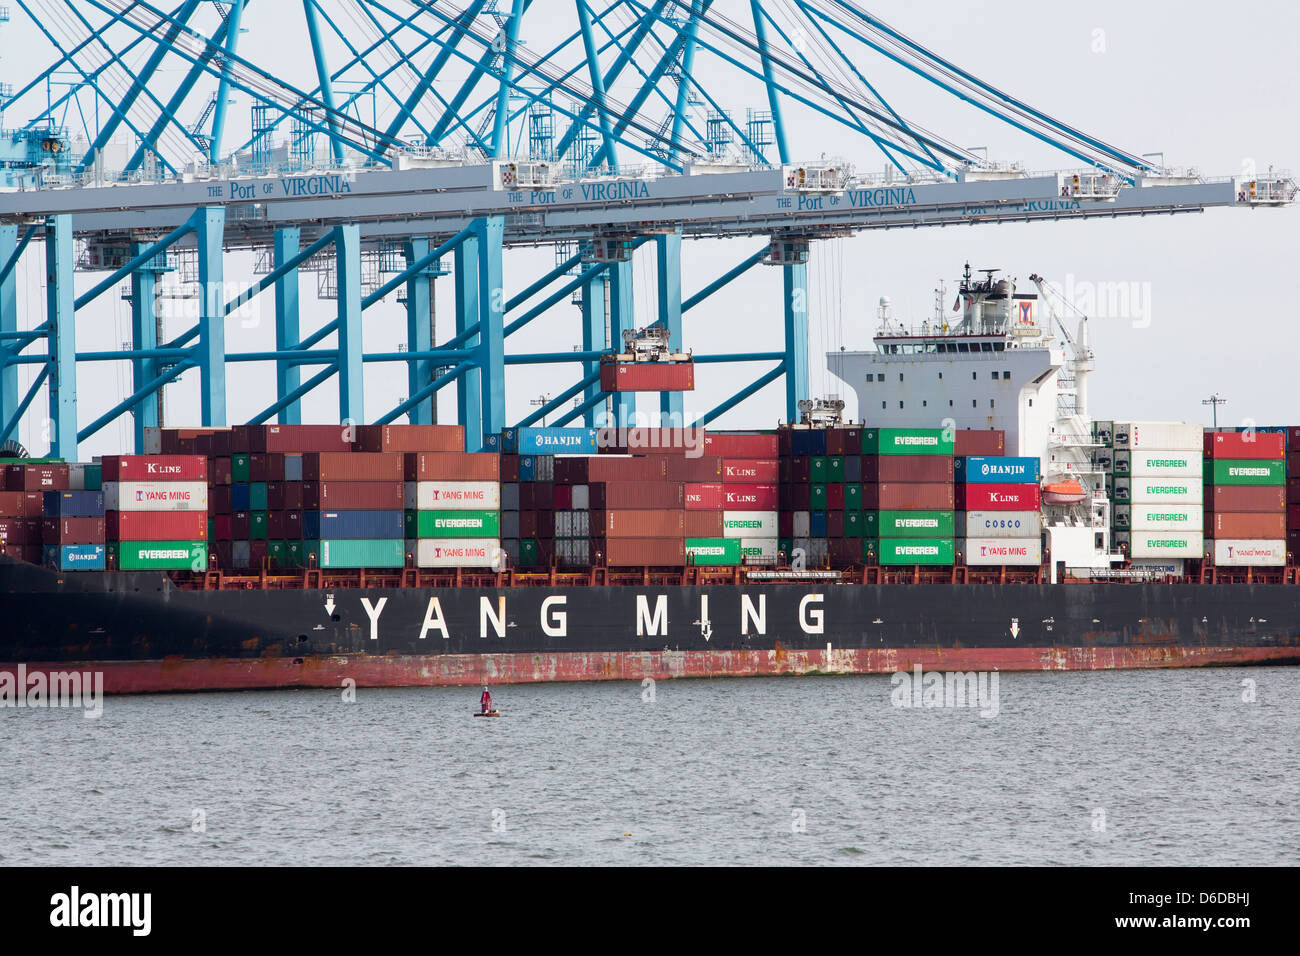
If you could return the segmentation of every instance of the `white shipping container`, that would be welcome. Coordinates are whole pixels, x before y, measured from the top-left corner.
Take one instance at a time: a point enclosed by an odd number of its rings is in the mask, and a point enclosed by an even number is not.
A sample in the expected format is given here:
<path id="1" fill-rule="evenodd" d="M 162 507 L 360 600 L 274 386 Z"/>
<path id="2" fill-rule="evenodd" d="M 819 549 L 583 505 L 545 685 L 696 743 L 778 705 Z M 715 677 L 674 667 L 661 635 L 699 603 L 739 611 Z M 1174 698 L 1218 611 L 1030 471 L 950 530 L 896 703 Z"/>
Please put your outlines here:
<path id="1" fill-rule="evenodd" d="M 810 537 L 810 512 L 806 511 L 794 511 L 792 517 L 793 529 L 793 536 L 797 539 L 805 539 Z"/>
<path id="2" fill-rule="evenodd" d="M 1007 537 L 969 537 L 956 543 L 957 548 L 962 554 L 965 564 L 969 566 L 991 565 L 996 566 L 1011 565 L 1039 566 L 1042 562 L 1041 536 L 1015 538 Z"/>
<path id="3" fill-rule="evenodd" d="M 1129 475 L 1134 476 L 1171 476 L 1201 479 L 1203 470 L 1203 449 L 1199 446 L 1194 452 L 1187 450 L 1152 450 L 1136 449 L 1129 452 Z"/>
<path id="4" fill-rule="evenodd" d="M 752 558 L 775 559 L 778 551 L 778 539 L 774 537 L 747 537 L 739 539 L 742 558 Z"/>
<path id="5" fill-rule="evenodd" d="M 69 471 L 69 490 L 81 491 L 85 489 L 85 474 L 86 464 L 82 463 L 69 463 L 68 467 Z"/>
<path id="6" fill-rule="evenodd" d="M 1214 544 L 1214 562 L 1216 566 L 1225 567 L 1270 566 L 1286 566 L 1286 541 L 1282 539 L 1245 540 L 1241 539 L 1215 539 Z"/>
<path id="7" fill-rule="evenodd" d="M 501 510 L 501 499 L 500 486 L 497 482 L 474 481 L 421 481 L 405 483 L 404 496 L 404 508 L 411 510 Z"/>
<path id="8" fill-rule="evenodd" d="M 504 561 L 504 554 L 497 539 L 421 539 L 417 541 L 416 557 L 418 566 L 422 568 L 449 567 L 493 567 L 500 553 Z"/>
<path id="9" fill-rule="evenodd" d="M 588 485 L 574 485 L 572 489 L 572 509 L 584 511 L 589 510 L 589 504 L 590 498 Z"/>
<path id="10" fill-rule="evenodd" d="M 161 427 L 146 427 L 144 430 L 144 446 L 140 453 L 144 455 L 161 455 L 161 435 L 162 431 Z"/>
<path id="11" fill-rule="evenodd" d="M 1131 532 L 1129 554 L 1133 558 L 1200 558 L 1203 554 L 1203 534 L 1201 530 L 1180 532 Z"/>
<path id="12" fill-rule="evenodd" d="M 1166 505 L 1148 504 L 1133 504 L 1130 509 L 1129 531 L 1203 531 L 1204 505 Z"/>
<path id="13" fill-rule="evenodd" d="M 1203 452 L 1203 429 L 1202 425 L 1174 422 L 1137 422 L 1125 423 L 1115 422 L 1114 447 L 1118 449 L 1158 449 Z"/>
<path id="14" fill-rule="evenodd" d="M 1041 522 L 1039 513 L 1035 511 L 998 512 L 994 511 L 967 511 L 965 529 L 957 528 L 959 537 L 963 531 L 966 538 L 1025 538 L 1038 535 L 1041 530 Z"/>
<path id="15" fill-rule="evenodd" d="M 731 538 L 764 537 L 776 537 L 778 533 L 778 513 L 774 511 L 723 511 L 724 537 Z M 795 536 L 799 536 L 799 529 L 796 521 Z M 801 514 L 808 516 L 808 512 L 799 512 L 795 515 Z M 805 525 L 805 535 L 808 527 Z"/>
<path id="16" fill-rule="evenodd" d="M 103 487 L 106 510 L 142 512 L 208 511 L 208 487 L 206 481 L 193 482 L 104 482 Z"/>
<path id="17" fill-rule="evenodd" d="M 1116 478 L 1116 500 L 1122 502 L 1126 501 L 1133 504 L 1202 504 L 1203 488 L 1200 480 L 1191 480 L 1184 478 L 1157 476 L 1135 476 L 1126 479 Z M 1120 490 L 1126 485 L 1129 490 L 1127 498 L 1122 497 Z"/>

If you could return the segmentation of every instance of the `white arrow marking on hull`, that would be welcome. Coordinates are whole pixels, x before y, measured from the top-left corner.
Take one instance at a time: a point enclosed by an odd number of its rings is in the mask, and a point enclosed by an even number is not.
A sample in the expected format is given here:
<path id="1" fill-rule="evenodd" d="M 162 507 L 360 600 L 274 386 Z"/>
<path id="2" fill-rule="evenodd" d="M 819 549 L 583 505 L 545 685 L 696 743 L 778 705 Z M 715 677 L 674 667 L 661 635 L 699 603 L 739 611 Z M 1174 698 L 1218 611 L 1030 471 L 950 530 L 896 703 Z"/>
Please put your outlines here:
<path id="1" fill-rule="evenodd" d="M 333 593 L 327 594 L 327 595 L 325 606 L 326 614 L 332 616 L 335 608 Z"/>
<path id="2" fill-rule="evenodd" d="M 1013 618 L 1011 623 L 1010 630 L 1013 639 L 1017 639 L 1020 628 L 1019 629 L 1018 619 Z"/>

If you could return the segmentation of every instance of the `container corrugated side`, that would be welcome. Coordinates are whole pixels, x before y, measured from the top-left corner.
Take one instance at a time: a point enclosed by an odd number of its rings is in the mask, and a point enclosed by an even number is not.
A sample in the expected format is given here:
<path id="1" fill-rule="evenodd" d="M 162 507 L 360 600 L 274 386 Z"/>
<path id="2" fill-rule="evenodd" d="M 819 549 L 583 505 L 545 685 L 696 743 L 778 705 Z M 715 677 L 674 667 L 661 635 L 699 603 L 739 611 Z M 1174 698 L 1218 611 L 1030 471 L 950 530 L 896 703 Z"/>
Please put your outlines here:
<path id="1" fill-rule="evenodd" d="M 327 540 L 304 542 L 304 557 L 315 559 L 315 566 L 323 569 L 340 568 L 402 568 L 405 563 L 405 542 L 400 537 L 396 539 L 381 539 Z"/>
<path id="2" fill-rule="evenodd" d="M 148 512 L 114 511 L 107 513 L 107 538 L 115 540 L 153 541 L 203 540 L 208 537 L 208 515 L 204 512 L 193 511 L 185 512 Z"/>
<path id="3" fill-rule="evenodd" d="M 330 480 L 326 481 L 307 481 L 302 483 L 302 500 L 304 509 L 343 510 L 394 510 L 403 508 L 405 496 L 405 483 L 400 481 L 363 481 Z M 239 499 L 235 498 L 234 502 L 238 511 Z"/>
<path id="4" fill-rule="evenodd" d="M 751 559 L 774 560 L 777 556 L 779 539 L 775 536 L 767 537 L 740 537 L 739 542 L 742 559 Z"/>
<path id="5" fill-rule="evenodd" d="M 881 483 L 877 485 L 863 485 L 863 510 L 954 510 L 954 485 L 938 483 Z M 875 492 L 872 504 L 868 503 L 868 488 Z"/>
<path id="6" fill-rule="evenodd" d="M 1202 484 L 1194 479 L 1178 478 L 1168 478 L 1160 476 L 1134 476 L 1126 479 L 1115 478 L 1115 500 L 1122 502 L 1126 501 L 1134 504 L 1151 503 L 1202 504 Z"/>
<path id="7" fill-rule="evenodd" d="M 1222 458 L 1243 460 L 1252 459 L 1280 459 L 1287 453 L 1286 435 L 1282 434 L 1259 432 L 1250 433 L 1222 432 L 1205 432 L 1203 453 L 1210 458 Z"/>
<path id="8" fill-rule="evenodd" d="M 1203 536 L 1200 530 L 1185 532 L 1131 532 L 1129 555 L 1135 558 L 1199 558 L 1203 556 Z"/>
<path id="9" fill-rule="evenodd" d="M 639 538 L 635 537 L 619 538 L 593 538 L 592 547 L 594 561 L 598 551 L 605 566 L 615 567 L 680 567 L 685 565 L 685 547 L 684 538 Z"/>
<path id="10" fill-rule="evenodd" d="M 304 481 L 404 481 L 404 454 L 395 452 L 371 453 L 367 452 L 327 453 L 304 453 L 302 465 Z"/>
<path id="11" fill-rule="evenodd" d="M 730 433 L 709 431 L 705 437 L 705 454 L 728 458 L 776 458 L 779 453 L 779 439 L 776 433 Z"/>
<path id="12" fill-rule="evenodd" d="M 1207 523 L 1206 534 L 1213 539 L 1238 540 L 1279 540 L 1286 538 L 1287 526 L 1287 516 L 1283 512 L 1214 512 Z"/>
<path id="13" fill-rule="evenodd" d="M 207 567 L 207 544 L 203 541 L 174 541 L 142 542 L 121 541 L 116 544 L 118 569 L 123 570 L 183 570 L 204 571 Z"/>
<path id="14" fill-rule="evenodd" d="M 646 510 L 642 509 L 627 509 L 623 510 L 590 511 L 592 537 L 629 538 L 684 537 L 684 511 L 665 509 Z"/>
<path id="15" fill-rule="evenodd" d="M 957 543 L 957 549 L 961 553 L 964 563 L 971 566 L 1039 566 L 1042 562 L 1041 537 L 1035 536 L 1024 538 L 983 537 L 967 538 Z"/>
<path id="16" fill-rule="evenodd" d="M 1204 454 L 1198 451 L 1154 450 L 1135 449 L 1136 450 L 1115 452 L 1114 467 L 1116 475 L 1126 473 L 1132 476 L 1155 476 L 1178 477 L 1199 481 L 1203 476 Z"/>
<path id="17" fill-rule="evenodd" d="M 1286 564 L 1287 543 L 1284 539 L 1270 540 L 1214 539 L 1214 563 L 1220 567 L 1280 567 Z"/>
<path id="18" fill-rule="evenodd" d="M 954 539 L 898 538 L 883 539 L 879 541 L 879 560 L 881 565 L 952 565 L 955 560 Z"/>
<path id="19" fill-rule="evenodd" d="M 954 461 L 952 457 L 933 454 L 927 455 L 905 454 L 886 454 L 877 457 L 878 477 L 879 482 L 904 483 L 949 483 L 954 481 Z M 829 472 L 823 480 L 836 480 Z M 813 481 L 820 480 L 814 476 Z"/>
<path id="20" fill-rule="evenodd" d="M 414 542 L 417 567 L 426 568 L 449 567 L 464 567 L 487 568 L 495 566 L 501 552 L 501 543 L 496 539 L 446 539 L 422 539 Z"/>
<path id="21" fill-rule="evenodd" d="M 404 507 L 413 510 L 502 510 L 502 486 L 495 482 L 416 481 L 405 484 Z M 514 508 L 518 508 L 519 485 L 514 484 Z"/>
<path id="22" fill-rule="evenodd" d="M 679 482 L 656 481 L 650 482 L 632 481 L 628 482 L 594 482 L 588 485 L 588 509 L 593 510 L 622 509 L 680 509 L 686 506 L 686 496 L 683 484 Z"/>
<path id="23" fill-rule="evenodd" d="M 1213 511 L 1238 512 L 1255 512 L 1284 511 L 1286 506 L 1285 488 L 1276 486 L 1214 486 L 1207 489 L 1206 507 Z"/>
<path id="24" fill-rule="evenodd" d="M 502 433 L 501 450 L 509 454 L 532 455 L 595 455 L 598 449 L 596 428 L 523 427 L 505 429 Z"/>
<path id="25" fill-rule="evenodd" d="M 203 482 L 105 482 L 103 491 L 106 510 L 127 511 L 208 511 L 208 485 Z"/>
<path id="26" fill-rule="evenodd" d="M 463 452 L 465 448 L 465 435 L 463 425 L 373 425 L 357 427 L 355 449 L 364 452 Z"/>
<path id="27" fill-rule="evenodd" d="M 954 459 L 956 480 L 972 484 L 1019 484 L 1038 483 L 1041 477 L 1040 470 L 1040 459 L 1033 457 L 980 456 L 967 456 Z"/>
<path id="28" fill-rule="evenodd" d="M 423 453 L 405 453 L 404 458 L 404 478 L 408 481 L 442 480 L 465 481 L 500 481 L 500 456 L 494 453 L 478 452 L 474 453 L 456 452 L 427 452 Z"/>
<path id="29" fill-rule="evenodd" d="M 777 537 L 779 515 L 776 510 L 766 511 L 729 511 L 723 511 L 723 536 L 731 538 L 764 537 Z"/>
<path id="30" fill-rule="evenodd" d="M 723 509 L 727 511 L 753 511 L 760 512 L 775 511 L 779 509 L 779 490 L 776 484 L 740 484 L 723 484 L 722 495 Z"/>
<path id="31" fill-rule="evenodd" d="M 686 537 L 695 538 L 712 538 L 724 536 L 724 519 L 723 512 L 716 510 L 701 511 L 687 510 L 684 515 L 684 533 Z"/>

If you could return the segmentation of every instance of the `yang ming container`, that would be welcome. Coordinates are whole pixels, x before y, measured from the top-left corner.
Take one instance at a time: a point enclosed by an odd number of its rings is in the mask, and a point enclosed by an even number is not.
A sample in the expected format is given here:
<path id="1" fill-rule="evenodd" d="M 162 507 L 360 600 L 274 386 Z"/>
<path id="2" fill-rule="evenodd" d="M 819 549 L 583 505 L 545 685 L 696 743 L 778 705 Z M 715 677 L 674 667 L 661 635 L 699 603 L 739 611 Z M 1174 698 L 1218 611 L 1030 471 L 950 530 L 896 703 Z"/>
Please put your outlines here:
<path id="1" fill-rule="evenodd" d="M 501 543 L 495 539 L 445 539 L 423 539 L 415 542 L 416 564 L 422 568 L 453 568 L 457 567 L 488 568 L 496 566 L 501 550 Z"/>
<path id="2" fill-rule="evenodd" d="M 500 510 L 502 506 L 502 486 L 494 482 L 423 481 L 406 483 L 403 507 L 419 510 Z M 513 485 L 514 507 L 518 508 L 519 485 Z"/>
<path id="3" fill-rule="evenodd" d="M 1023 538 L 983 537 L 968 538 L 958 542 L 957 546 L 966 565 L 973 566 L 1039 566 L 1042 562 L 1041 537 Z"/>
<path id="4" fill-rule="evenodd" d="M 127 511 L 207 511 L 208 505 L 207 493 L 209 487 L 203 482 L 105 482 L 103 491 L 106 510 Z"/>
<path id="5" fill-rule="evenodd" d="M 1214 564 L 1220 567 L 1239 567 L 1262 566 L 1280 567 L 1286 565 L 1286 540 L 1277 540 L 1214 539 Z"/>

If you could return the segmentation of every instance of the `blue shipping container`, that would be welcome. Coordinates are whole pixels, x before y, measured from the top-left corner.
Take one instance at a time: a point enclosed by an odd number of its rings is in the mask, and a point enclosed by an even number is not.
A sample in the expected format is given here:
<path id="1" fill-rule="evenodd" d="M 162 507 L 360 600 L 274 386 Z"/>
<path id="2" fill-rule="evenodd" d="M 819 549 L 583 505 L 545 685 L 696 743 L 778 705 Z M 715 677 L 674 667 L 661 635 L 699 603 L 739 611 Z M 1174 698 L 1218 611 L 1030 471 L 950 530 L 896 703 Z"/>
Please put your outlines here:
<path id="1" fill-rule="evenodd" d="M 1008 457 L 970 456 L 954 458 L 955 479 L 959 482 L 993 484 L 1003 483 L 1010 484 L 1036 483 L 1040 480 L 1039 459 L 1035 457 Z"/>
<path id="2" fill-rule="evenodd" d="M 351 510 L 347 511 L 303 511 L 303 539 L 320 540 L 402 539 L 404 535 L 404 512 L 400 510 Z"/>
<path id="3" fill-rule="evenodd" d="M 250 505 L 251 497 L 251 488 L 250 484 L 244 483 L 236 483 L 231 486 L 232 508 L 233 512 L 242 512 L 252 510 Z"/>
<path id="4" fill-rule="evenodd" d="M 810 513 L 810 536 L 816 538 L 823 538 L 827 536 L 827 527 L 828 525 L 827 512 L 823 511 L 814 511 Z"/>
<path id="5" fill-rule="evenodd" d="M 862 461 L 860 456 L 853 454 L 844 457 L 844 482 L 854 484 L 862 482 Z"/>
<path id="6" fill-rule="evenodd" d="M 827 452 L 827 430 L 820 428 L 791 430 L 792 451 L 794 456 L 825 456 Z"/>
<path id="7" fill-rule="evenodd" d="M 104 497 L 102 491 L 57 491 L 44 493 L 43 504 L 43 514 L 48 517 L 72 518 L 77 517 L 103 517 L 105 512 L 104 505 Z"/>
<path id="8" fill-rule="evenodd" d="M 292 482 L 302 481 L 302 455 L 285 455 L 285 481 Z"/>
<path id="9" fill-rule="evenodd" d="M 47 566 L 60 570 L 71 571 L 81 570 L 90 571 L 103 571 L 106 567 L 105 561 L 106 549 L 103 544 L 78 544 L 74 545 L 47 545 L 44 552 L 44 561 Z"/>
<path id="10" fill-rule="evenodd" d="M 582 455 L 596 454 L 598 450 L 597 441 L 597 430 L 593 428 L 529 428 L 509 428 L 502 432 L 502 450 L 508 454 L 533 455 L 543 454 Z"/>

